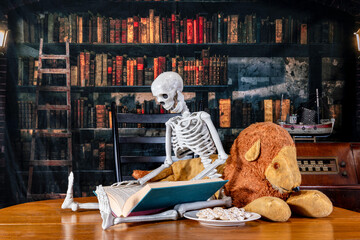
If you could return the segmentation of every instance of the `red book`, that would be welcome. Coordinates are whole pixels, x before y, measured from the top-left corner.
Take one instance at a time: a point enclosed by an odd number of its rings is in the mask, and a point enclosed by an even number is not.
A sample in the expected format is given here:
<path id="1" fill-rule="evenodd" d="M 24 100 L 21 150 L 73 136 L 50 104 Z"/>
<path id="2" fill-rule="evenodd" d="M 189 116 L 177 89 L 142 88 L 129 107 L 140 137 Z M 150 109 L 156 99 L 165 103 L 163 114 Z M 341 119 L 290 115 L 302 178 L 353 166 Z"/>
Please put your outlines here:
<path id="1" fill-rule="evenodd" d="M 180 34 L 179 32 L 180 36 L 179 34 L 180 39 L 180 43 L 184 43 L 184 21 L 182 20 L 180 20 Z"/>
<path id="2" fill-rule="evenodd" d="M 167 41 L 168 43 L 172 43 L 172 22 L 171 18 L 167 18 Z"/>
<path id="3" fill-rule="evenodd" d="M 115 24 L 114 35 L 115 33 L 114 38 L 114 43 L 121 43 L 121 20 L 119 19 L 115 19 Z"/>
<path id="4" fill-rule="evenodd" d="M 198 38 L 199 40 L 198 27 L 198 19 L 194 19 L 193 22 L 193 42 L 194 44 L 198 44 L 199 43 Z"/>
<path id="5" fill-rule="evenodd" d="M 171 42 L 174 43 L 176 42 L 176 36 L 175 31 L 176 33 L 176 28 L 175 24 L 176 20 L 175 14 L 172 14 L 171 17 Z"/>
<path id="6" fill-rule="evenodd" d="M 122 78 L 123 62 L 123 56 L 116 56 L 116 68 L 115 72 L 116 76 L 116 80 L 115 81 L 117 86 L 120 86 L 122 82 Z"/>
<path id="7" fill-rule="evenodd" d="M 194 36 L 193 33 L 193 20 L 191 19 L 187 19 L 187 44 L 192 44 L 194 43 L 193 36 Z"/>
<path id="8" fill-rule="evenodd" d="M 109 37 L 110 36 L 109 42 L 111 43 L 115 43 L 115 21 L 114 19 L 110 19 L 109 23 L 110 29 Z"/>
<path id="9" fill-rule="evenodd" d="M 204 18 L 203 16 L 199 16 L 199 29 L 198 33 L 199 37 L 199 42 L 200 44 L 204 43 Z"/>
<path id="10" fill-rule="evenodd" d="M 123 56 L 116 56 L 116 73 L 115 71 L 116 76 L 115 83 L 116 81 L 116 86 L 120 86 L 122 81 L 120 80 L 122 80 L 122 76 L 123 62 L 124 61 Z"/>
<path id="11" fill-rule="evenodd" d="M 111 85 L 114 86 L 116 85 L 116 57 L 112 57 L 112 76 Z"/>
<path id="12" fill-rule="evenodd" d="M 137 81 L 138 79 L 137 84 L 139 86 L 143 86 L 144 84 L 144 58 L 142 57 L 138 57 L 137 60 Z"/>
<path id="13" fill-rule="evenodd" d="M 140 43 L 139 37 L 140 27 L 140 18 L 138 16 L 134 16 L 133 18 L 134 20 L 133 24 L 134 28 L 134 38 L 133 42 L 136 43 Z"/>
<path id="14" fill-rule="evenodd" d="M 123 19 L 122 21 L 121 19 L 121 43 L 127 43 L 127 19 Z"/>
<path id="15" fill-rule="evenodd" d="M 166 71 L 166 57 L 158 57 L 159 60 L 158 61 L 159 70 L 158 74 L 160 74 Z"/>
<path id="16" fill-rule="evenodd" d="M 153 66 L 154 70 L 154 80 L 156 79 L 159 74 L 159 60 L 158 58 L 154 58 L 154 62 Z"/>

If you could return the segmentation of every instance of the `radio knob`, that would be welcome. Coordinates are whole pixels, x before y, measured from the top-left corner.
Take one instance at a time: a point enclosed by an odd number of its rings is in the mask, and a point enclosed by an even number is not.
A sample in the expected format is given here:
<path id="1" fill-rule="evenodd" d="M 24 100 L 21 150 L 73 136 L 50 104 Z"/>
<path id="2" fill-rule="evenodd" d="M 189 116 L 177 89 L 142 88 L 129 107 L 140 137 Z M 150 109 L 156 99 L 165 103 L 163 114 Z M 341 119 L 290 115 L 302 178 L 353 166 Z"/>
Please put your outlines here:
<path id="1" fill-rule="evenodd" d="M 340 163 L 340 167 L 346 167 L 346 162 L 345 161 L 341 161 Z"/>
<path id="2" fill-rule="evenodd" d="M 347 177 L 348 175 L 347 171 L 343 171 L 342 174 L 343 177 Z"/>

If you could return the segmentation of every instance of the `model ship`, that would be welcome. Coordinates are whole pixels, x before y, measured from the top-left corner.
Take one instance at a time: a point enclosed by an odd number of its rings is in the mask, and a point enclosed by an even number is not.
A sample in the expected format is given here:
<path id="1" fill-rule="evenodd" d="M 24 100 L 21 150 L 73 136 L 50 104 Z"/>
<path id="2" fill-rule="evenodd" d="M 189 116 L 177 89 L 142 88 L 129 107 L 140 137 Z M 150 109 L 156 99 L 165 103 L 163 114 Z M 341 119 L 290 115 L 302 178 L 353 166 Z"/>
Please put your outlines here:
<path id="1" fill-rule="evenodd" d="M 288 117 L 287 121 L 279 121 L 278 124 L 289 132 L 293 136 L 308 136 L 310 137 L 321 136 L 325 137 L 331 135 L 335 122 L 335 118 L 327 119 L 320 119 L 320 109 L 319 104 L 318 89 L 316 89 L 316 111 L 305 108 L 303 108 L 301 113 L 302 117 L 301 121 L 298 121 L 297 115 L 293 115 Z"/>

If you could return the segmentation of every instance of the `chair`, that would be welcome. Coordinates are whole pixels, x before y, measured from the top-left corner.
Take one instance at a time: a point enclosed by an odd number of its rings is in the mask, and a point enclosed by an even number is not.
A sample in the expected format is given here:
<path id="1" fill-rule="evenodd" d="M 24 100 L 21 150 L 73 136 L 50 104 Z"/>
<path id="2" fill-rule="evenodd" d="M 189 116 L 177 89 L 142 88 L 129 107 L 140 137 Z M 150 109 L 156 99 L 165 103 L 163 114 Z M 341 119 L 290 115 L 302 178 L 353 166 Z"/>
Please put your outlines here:
<path id="1" fill-rule="evenodd" d="M 131 179 L 130 176 L 124 176 L 122 164 L 125 163 L 158 163 L 158 165 L 164 162 L 165 158 L 165 136 L 131 136 L 119 135 L 119 127 L 118 127 L 120 123 L 147 124 L 160 124 L 164 125 L 170 118 L 179 115 L 177 114 L 145 114 L 123 113 L 118 113 L 117 110 L 116 104 L 113 102 L 111 106 L 112 116 L 112 133 L 114 145 L 115 174 L 115 178 L 117 182 Z M 164 151 L 163 155 L 159 156 L 143 156 L 145 155 L 137 156 L 121 155 L 122 149 L 121 149 L 124 144 L 161 144 Z M 174 161 L 179 160 L 173 156 L 172 158 Z"/>

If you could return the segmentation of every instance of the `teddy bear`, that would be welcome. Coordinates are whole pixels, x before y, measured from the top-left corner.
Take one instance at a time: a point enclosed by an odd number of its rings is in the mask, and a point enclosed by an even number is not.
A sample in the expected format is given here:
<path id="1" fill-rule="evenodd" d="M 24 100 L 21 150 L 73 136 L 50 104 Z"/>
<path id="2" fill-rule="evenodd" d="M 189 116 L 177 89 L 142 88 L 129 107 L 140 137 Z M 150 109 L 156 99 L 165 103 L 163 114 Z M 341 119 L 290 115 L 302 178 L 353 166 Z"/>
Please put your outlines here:
<path id="1" fill-rule="evenodd" d="M 331 202 L 327 196 L 319 191 L 315 190 L 298 190 L 301 183 L 301 175 L 297 164 L 295 144 L 287 131 L 278 125 L 268 122 L 264 122 L 251 125 L 242 131 L 238 136 L 231 147 L 230 154 L 225 164 L 219 166 L 217 170 L 228 182 L 225 186 L 225 195 L 231 196 L 234 206 L 239 207 L 243 207 L 247 211 L 259 213 L 264 218 L 273 221 L 287 221 L 293 212 L 299 215 L 310 217 L 324 217 L 329 215 L 332 211 L 333 207 Z M 150 181 L 179 181 L 191 179 L 204 169 L 199 158 L 177 161 L 173 165 L 166 169 Z M 137 179 L 147 174 L 148 171 L 134 170 L 133 177 Z M 216 160 L 216 155 L 211 157 Z"/>
<path id="2" fill-rule="evenodd" d="M 254 123 L 241 132 L 232 145 L 229 156 L 226 163 L 223 175 L 225 179 L 229 180 L 225 187 L 225 194 L 231 196 L 235 206 L 240 207 L 244 207 L 246 211 L 256 212 L 265 218 L 274 221 L 287 221 L 293 212 L 299 215 L 310 217 L 323 217 L 327 216 L 332 212 L 333 206 L 331 202 L 327 196 L 321 192 L 316 190 L 298 190 L 301 183 L 301 175 L 297 163 L 295 145 L 289 133 L 283 128 L 271 122 Z"/>

